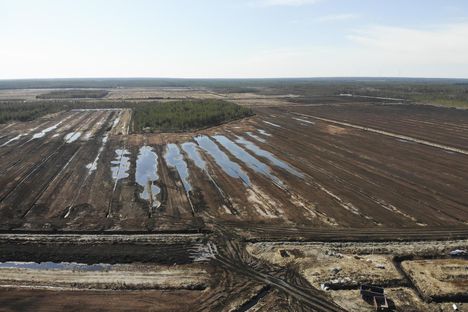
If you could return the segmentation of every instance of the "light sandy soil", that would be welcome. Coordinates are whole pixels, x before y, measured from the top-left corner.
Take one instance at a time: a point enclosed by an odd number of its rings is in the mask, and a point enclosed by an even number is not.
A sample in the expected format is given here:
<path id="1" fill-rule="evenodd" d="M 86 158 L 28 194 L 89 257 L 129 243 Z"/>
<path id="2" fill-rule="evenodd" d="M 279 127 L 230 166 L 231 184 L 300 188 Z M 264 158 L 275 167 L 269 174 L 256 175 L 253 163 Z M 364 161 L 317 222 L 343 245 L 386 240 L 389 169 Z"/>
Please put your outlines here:
<path id="1" fill-rule="evenodd" d="M 224 97 L 211 91 L 201 89 L 183 88 L 170 88 L 160 87 L 162 88 L 154 87 L 155 88 L 149 87 L 147 88 L 127 88 L 109 89 L 110 92 L 106 99 L 114 99 L 112 100 L 121 99 L 170 99 L 187 99 L 191 98 L 200 99 L 204 98 L 205 99 L 209 98 L 216 99 Z"/>
<path id="2" fill-rule="evenodd" d="M 397 284 L 403 282 L 402 277 L 396 269 L 393 264 L 390 257 L 385 256 L 369 255 L 364 256 L 346 255 L 338 256 L 334 255 L 318 257 L 316 261 L 304 261 L 301 265 L 303 268 L 303 274 L 310 283 L 318 287 L 322 284 L 353 285 L 357 286 L 364 283 L 369 284 Z"/>
<path id="3" fill-rule="evenodd" d="M 247 250 L 253 255 L 257 257 L 261 257 L 272 262 L 282 265 L 309 257 L 312 258 L 327 254 L 350 254 L 359 256 L 372 255 L 394 256 L 415 255 L 423 256 L 428 255 L 448 255 L 449 252 L 456 249 L 465 249 L 468 245 L 468 240 L 456 240 L 454 241 L 435 241 L 413 242 L 386 242 L 364 243 L 357 242 L 341 243 L 305 243 L 269 242 L 251 243 L 247 246 Z M 290 257 L 281 257 L 280 250 L 284 250 L 289 251 Z M 299 255 L 295 257 L 295 253 Z"/>
<path id="4" fill-rule="evenodd" d="M 340 287 L 358 286 L 362 283 L 377 284 L 396 284 L 401 283 L 403 278 L 394 266 L 390 255 L 363 255 L 343 254 L 338 252 L 326 250 L 305 248 L 302 246 L 275 246 L 269 251 L 264 251 L 257 254 L 252 246 L 248 246 L 248 251 L 254 252 L 256 256 L 262 259 L 273 263 L 284 266 L 291 264 L 297 265 L 299 271 L 315 288 L 320 288 L 321 284 L 332 285 Z"/>
<path id="5" fill-rule="evenodd" d="M 7 90 L 0 90 L 0 100 L 22 99 L 25 100 L 35 100 L 37 95 L 38 95 L 50 92 L 50 91 L 54 91 L 54 89 L 11 89 Z"/>
<path id="6" fill-rule="evenodd" d="M 132 110 L 130 109 L 122 109 L 117 118 L 113 121 L 113 126 L 110 132 L 115 135 L 128 135 L 131 121 L 132 114 Z"/>
<path id="7" fill-rule="evenodd" d="M 61 270 L 54 269 L 48 270 L 40 270 L 20 268 L 0 268 L 0 287 L 19 287 L 23 286 L 34 288 L 50 288 L 71 289 L 75 288 L 96 289 L 182 289 L 205 288 L 210 277 L 206 270 L 199 265 L 166 266 L 148 265 L 115 265 L 107 270 L 99 271 Z"/>
<path id="8" fill-rule="evenodd" d="M 288 99 L 274 98 L 267 98 L 253 97 L 251 98 L 228 98 L 225 100 L 229 100 L 236 103 L 237 104 L 245 106 L 266 107 L 282 106 L 289 105 L 291 104 L 286 100 Z"/>
<path id="9" fill-rule="evenodd" d="M 68 88 L 61 88 L 59 89 L 10 89 L 0 90 L 0 100 L 22 99 L 23 100 L 37 100 L 36 96 L 48 93 L 52 91 L 61 91 L 68 90 Z M 85 90 L 87 89 L 92 90 L 96 90 L 93 88 L 74 88 L 70 90 L 76 89 Z"/>
<path id="10" fill-rule="evenodd" d="M 359 291 L 359 285 L 363 283 L 384 286 L 386 295 L 396 305 L 396 311 L 426 311 L 430 312 L 453 311 L 450 301 L 455 302 L 462 312 L 464 308 L 453 295 L 462 295 L 468 293 L 467 284 L 468 261 L 459 259 L 445 259 L 422 261 L 402 261 L 403 266 L 410 274 L 418 287 L 431 294 L 446 295 L 452 295 L 452 299 L 447 300 L 443 303 L 430 303 L 419 296 L 416 291 L 408 287 L 406 279 L 394 265 L 393 258 L 409 256 L 419 257 L 440 255 L 442 257 L 447 256 L 449 252 L 455 249 L 464 249 L 468 244 L 466 240 L 454 241 L 398 242 L 364 243 L 355 242 L 343 243 L 304 243 L 264 242 L 248 244 L 246 249 L 253 256 L 267 262 L 284 267 L 293 267 L 315 287 L 319 289 L 329 288 L 326 292 L 337 303 L 348 311 L 375 311 L 371 305 L 362 300 Z M 353 290 L 338 290 L 351 288 Z"/>
<path id="11" fill-rule="evenodd" d="M 468 259 L 436 259 L 434 260 L 426 260 L 406 261 L 402 262 L 402 266 L 418 288 L 425 296 L 434 298 L 448 296 L 466 295 L 468 292 Z"/>
<path id="12" fill-rule="evenodd" d="M 421 300 L 413 290 L 408 288 L 398 287 L 396 288 L 386 288 L 385 292 L 389 300 L 393 301 L 395 307 L 395 311 L 408 312 L 446 312 L 453 311 L 452 303 L 427 303 Z M 359 290 L 340 290 L 338 291 L 330 291 L 329 293 L 335 302 L 348 311 L 370 312 L 376 310 L 373 306 L 362 299 L 359 293 Z M 459 311 L 467 311 L 465 304 L 457 304 Z"/>

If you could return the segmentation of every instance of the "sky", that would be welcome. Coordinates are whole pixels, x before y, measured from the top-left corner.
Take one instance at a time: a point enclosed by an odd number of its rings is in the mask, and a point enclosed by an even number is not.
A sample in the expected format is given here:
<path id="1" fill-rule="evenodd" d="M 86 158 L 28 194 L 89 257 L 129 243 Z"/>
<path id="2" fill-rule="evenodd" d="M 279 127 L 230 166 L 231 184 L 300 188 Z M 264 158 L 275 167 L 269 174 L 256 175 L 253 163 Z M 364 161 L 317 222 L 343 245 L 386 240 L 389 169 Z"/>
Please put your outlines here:
<path id="1" fill-rule="evenodd" d="M 0 79 L 37 78 L 102 77 L 232 78 L 314 77 L 413 77 L 468 78 L 468 0 L 177 0 L 0 0 Z"/>

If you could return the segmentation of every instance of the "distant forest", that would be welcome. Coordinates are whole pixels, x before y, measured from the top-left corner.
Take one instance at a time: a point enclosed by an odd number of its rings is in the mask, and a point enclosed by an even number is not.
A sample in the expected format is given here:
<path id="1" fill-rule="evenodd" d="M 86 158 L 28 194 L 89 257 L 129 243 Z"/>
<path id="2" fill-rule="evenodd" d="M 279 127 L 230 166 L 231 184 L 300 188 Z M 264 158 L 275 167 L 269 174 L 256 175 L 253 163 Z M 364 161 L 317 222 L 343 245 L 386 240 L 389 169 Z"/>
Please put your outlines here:
<path id="1" fill-rule="evenodd" d="M 93 109 L 100 108 L 131 108 L 137 104 L 135 102 L 117 101 L 90 101 L 68 100 L 35 100 L 31 101 L 15 100 L 0 100 L 0 124 L 12 121 L 28 121 L 33 120 L 47 114 L 73 109 L 84 108 L 89 108 Z"/>
<path id="2" fill-rule="evenodd" d="M 106 90 L 77 90 L 59 90 L 37 95 L 36 98 L 41 99 L 66 99 L 95 98 L 103 98 L 110 92 Z"/>
<path id="3" fill-rule="evenodd" d="M 43 102 L 39 101 L 27 102 L 11 100 L 9 101 L 0 101 L 0 124 L 5 123 L 11 121 L 27 121 L 35 119 L 42 116 L 46 114 L 57 112 L 68 108 L 61 103 L 55 102 Z"/>
<path id="4" fill-rule="evenodd" d="M 86 108 L 90 109 L 107 108 L 131 108 L 134 112 L 134 127 L 136 131 L 165 131 L 170 132 L 177 131 L 190 130 L 209 127 L 245 117 L 253 115 L 252 109 L 246 107 L 240 106 L 234 103 L 220 100 L 189 100 L 165 102 L 153 101 L 148 102 L 130 101 L 112 101 L 46 100 L 22 101 L 24 100 L 5 100 L 0 102 L 0 124 L 12 121 L 30 121 L 47 114 L 68 110 Z"/>
<path id="5" fill-rule="evenodd" d="M 424 104 L 434 104 L 443 106 L 468 107 L 468 79 L 392 78 L 351 78 L 295 78 L 261 79 L 180 79 L 158 78 L 113 78 L 99 79 L 95 78 L 85 79 L 38 79 L 0 80 L 0 89 L 41 88 L 92 88 L 103 89 L 127 87 L 161 87 L 194 88 L 204 88 L 223 93 L 244 93 L 249 92 L 266 95 L 293 94 L 303 97 L 306 102 L 308 97 L 337 95 L 341 93 L 351 93 L 357 95 L 393 97 Z"/>
<path id="6" fill-rule="evenodd" d="M 252 109 L 246 107 L 240 106 L 234 103 L 220 100 L 185 100 L 180 101 L 140 104 L 134 107 L 134 113 L 133 117 L 134 127 L 135 131 L 147 131 L 151 132 L 156 131 L 165 132 L 184 131 L 204 128 L 221 124 L 230 121 L 253 115 Z"/>

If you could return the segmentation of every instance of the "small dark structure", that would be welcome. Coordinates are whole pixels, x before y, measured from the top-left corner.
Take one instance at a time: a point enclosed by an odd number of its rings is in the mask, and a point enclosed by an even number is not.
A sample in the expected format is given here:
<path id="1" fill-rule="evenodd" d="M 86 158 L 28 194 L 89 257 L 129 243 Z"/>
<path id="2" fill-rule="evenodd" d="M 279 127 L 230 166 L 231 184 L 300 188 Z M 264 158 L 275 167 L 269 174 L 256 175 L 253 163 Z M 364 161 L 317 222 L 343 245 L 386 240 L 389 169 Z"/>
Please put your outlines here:
<path id="1" fill-rule="evenodd" d="M 374 305 L 376 311 L 389 311 L 390 307 L 386 296 L 384 293 L 384 288 L 382 287 L 363 284 L 360 287 L 360 293 L 363 300 Z"/>
<path id="2" fill-rule="evenodd" d="M 281 248 L 280 253 L 281 257 L 286 258 L 284 257 L 289 257 L 289 254 L 286 250 L 282 249 Z"/>
<path id="3" fill-rule="evenodd" d="M 362 284 L 360 288 L 360 293 L 363 299 L 367 301 L 367 300 L 371 300 L 376 296 L 383 296 L 384 294 L 384 289 L 383 287 L 367 285 L 366 284 Z"/>
<path id="4" fill-rule="evenodd" d="M 377 312 L 378 311 L 389 311 L 389 304 L 385 295 L 381 296 L 374 296 L 373 300 L 374 302 L 374 306 Z"/>

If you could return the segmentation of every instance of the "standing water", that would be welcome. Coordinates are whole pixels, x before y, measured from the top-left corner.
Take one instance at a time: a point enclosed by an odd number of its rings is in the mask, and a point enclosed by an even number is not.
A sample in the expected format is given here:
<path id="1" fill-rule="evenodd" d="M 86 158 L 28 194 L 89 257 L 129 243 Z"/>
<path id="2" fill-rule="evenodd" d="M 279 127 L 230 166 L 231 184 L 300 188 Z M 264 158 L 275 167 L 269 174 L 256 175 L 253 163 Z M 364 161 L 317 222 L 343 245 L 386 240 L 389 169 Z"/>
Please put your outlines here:
<path id="1" fill-rule="evenodd" d="M 195 165 L 199 168 L 203 170 L 207 169 L 206 168 L 206 163 L 201 156 L 198 149 L 196 144 L 192 142 L 186 142 L 182 144 L 182 148 L 188 155 L 191 160 L 194 161 Z"/>
<path id="2" fill-rule="evenodd" d="M 140 148 L 138 157 L 136 163 L 136 174 L 135 179 L 138 184 L 143 187 L 143 191 L 139 195 L 141 199 L 146 200 L 150 202 L 152 208 L 156 208 L 160 206 L 161 203 L 157 200 L 157 196 L 160 192 L 160 188 L 154 184 L 159 178 L 157 171 L 158 157 L 151 147 L 145 145 Z"/>
<path id="3" fill-rule="evenodd" d="M 283 128 L 281 126 L 271 122 L 263 120 L 263 122 L 270 125 L 278 128 Z"/>
<path id="4" fill-rule="evenodd" d="M 271 173 L 269 166 L 263 163 L 254 157 L 239 146 L 226 137 L 222 135 L 216 135 L 212 137 L 219 143 L 223 146 L 234 156 L 246 164 L 250 168 L 256 172 L 260 173 L 272 180 L 276 185 L 282 187 L 284 183 L 278 178 Z"/>
<path id="5" fill-rule="evenodd" d="M 256 135 L 249 131 L 247 132 L 246 133 L 246 134 L 258 141 L 262 143 L 266 143 L 266 140 Z"/>
<path id="6" fill-rule="evenodd" d="M 219 148 L 211 139 L 206 136 L 199 136 L 194 138 L 201 148 L 214 158 L 215 162 L 222 168 L 225 173 L 234 178 L 240 178 L 246 186 L 250 186 L 251 184 L 250 180 L 247 174 L 242 170 L 238 164 L 230 160 L 228 156 L 222 151 Z"/>
<path id="7" fill-rule="evenodd" d="M 183 183 L 185 191 L 188 192 L 192 190 L 192 187 L 188 180 L 189 176 L 187 164 L 184 160 L 179 148 L 176 144 L 168 144 L 164 158 L 165 158 L 167 164 L 171 167 L 176 168 L 177 171 Z"/>
<path id="8" fill-rule="evenodd" d="M 95 158 L 93 162 L 86 165 L 86 167 L 88 170 L 88 175 L 92 173 L 91 172 L 96 170 L 97 169 L 97 165 L 101 154 L 103 151 L 108 140 L 108 135 L 107 133 L 102 137 L 101 144 L 101 145 Z"/>
<path id="9" fill-rule="evenodd" d="M 315 124 L 315 122 L 299 118 L 292 118 L 294 119 L 301 122 L 302 123 Z"/>
<path id="10" fill-rule="evenodd" d="M 237 136 L 236 142 L 244 146 L 249 150 L 258 156 L 263 157 L 269 160 L 273 165 L 282 169 L 300 178 L 304 178 L 304 174 L 298 170 L 287 163 L 279 159 L 271 153 L 262 149 L 255 144 L 251 142 L 240 136 Z"/>
<path id="11" fill-rule="evenodd" d="M 130 157 L 129 159 L 130 154 L 128 150 L 124 149 L 116 149 L 115 151 L 116 155 L 115 160 L 111 161 L 111 165 L 112 177 L 115 182 L 115 184 L 121 179 L 127 178 L 129 176 L 128 171 L 130 167 Z M 115 185 L 114 188 L 115 190 Z"/>
<path id="12" fill-rule="evenodd" d="M 271 134 L 266 131 L 262 129 L 257 129 L 257 131 L 261 134 L 265 136 L 271 136 Z"/>
<path id="13" fill-rule="evenodd" d="M 63 121 L 60 121 L 60 122 L 37 133 L 33 134 L 32 139 L 36 139 L 44 137 L 47 133 L 56 129 L 59 125 L 63 123 Z"/>
<path id="14" fill-rule="evenodd" d="M 71 132 L 66 135 L 65 135 L 64 139 L 66 143 L 71 143 L 75 141 L 81 136 L 81 132 Z"/>
<path id="15" fill-rule="evenodd" d="M 42 262 L 38 263 L 34 262 L 0 262 L 0 268 L 11 269 L 22 269 L 45 270 L 59 270 L 82 271 L 104 271 L 108 270 L 113 266 L 110 264 L 92 264 L 90 265 L 81 263 L 71 262 Z"/>

